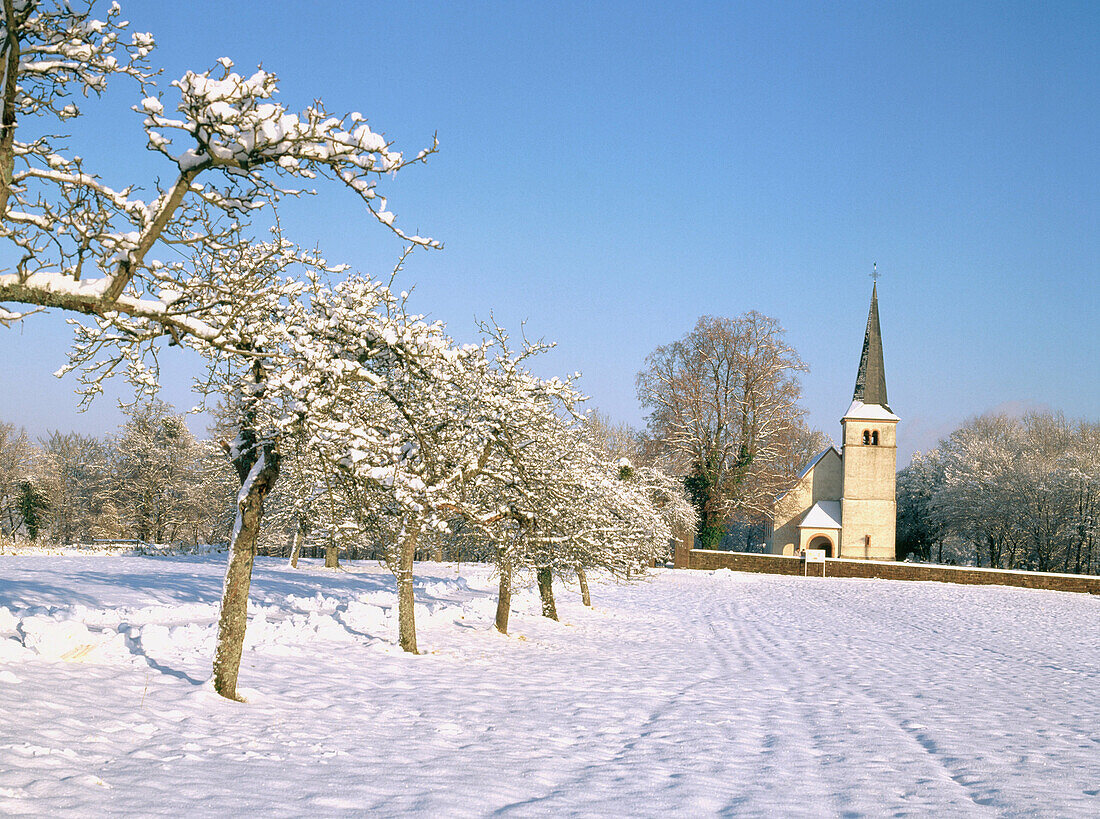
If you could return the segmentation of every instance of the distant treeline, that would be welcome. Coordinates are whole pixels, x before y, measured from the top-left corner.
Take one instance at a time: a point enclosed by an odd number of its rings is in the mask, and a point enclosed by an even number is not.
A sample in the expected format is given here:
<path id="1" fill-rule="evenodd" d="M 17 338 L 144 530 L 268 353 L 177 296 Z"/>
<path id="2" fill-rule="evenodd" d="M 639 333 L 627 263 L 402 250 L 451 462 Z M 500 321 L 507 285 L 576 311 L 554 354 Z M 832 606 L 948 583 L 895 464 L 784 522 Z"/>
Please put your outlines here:
<path id="1" fill-rule="evenodd" d="M 132 539 L 157 543 L 224 543 L 234 516 L 235 478 L 222 450 L 215 442 L 195 439 L 181 416 L 164 403 L 156 402 L 135 406 L 116 434 L 102 438 L 54 431 L 36 441 L 10 424 L 0 423 L 0 537 L 7 540 L 68 544 L 107 539 Z"/>
<path id="2" fill-rule="evenodd" d="M 898 557 L 997 568 L 1092 574 L 1100 573 L 1100 423 L 1066 419 L 1062 414 L 1034 413 L 1021 418 L 988 414 L 963 425 L 928 453 L 917 453 L 897 478 Z"/>
<path id="3" fill-rule="evenodd" d="M 126 421 L 115 434 L 100 438 L 56 430 L 37 440 L 12 425 L 0 421 L 0 541 L 66 545 L 108 540 L 137 540 L 151 543 L 226 544 L 234 518 L 238 486 L 216 429 L 210 440 L 195 439 L 181 415 L 164 402 L 151 402 L 131 407 Z M 291 487 L 278 487 L 269 499 L 267 520 L 258 545 L 259 553 L 287 558 L 296 544 L 302 557 L 322 557 L 334 538 L 329 521 L 305 523 L 293 501 Z M 469 561 L 492 560 L 491 545 L 456 522 L 451 531 L 426 533 L 417 557 Z M 339 538 L 349 559 L 384 559 L 386 543 L 345 535 Z"/>

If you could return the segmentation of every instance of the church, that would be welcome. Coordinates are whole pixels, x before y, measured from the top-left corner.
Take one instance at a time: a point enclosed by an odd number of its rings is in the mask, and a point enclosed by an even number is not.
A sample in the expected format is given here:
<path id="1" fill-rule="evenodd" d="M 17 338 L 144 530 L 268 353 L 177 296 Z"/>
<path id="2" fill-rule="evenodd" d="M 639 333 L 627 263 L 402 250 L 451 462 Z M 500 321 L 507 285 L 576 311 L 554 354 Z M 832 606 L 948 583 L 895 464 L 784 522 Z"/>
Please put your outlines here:
<path id="1" fill-rule="evenodd" d="M 791 556 L 805 549 L 822 549 L 828 557 L 895 560 L 896 494 L 896 427 L 899 420 L 888 405 L 876 283 L 873 288 L 864 342 L 851 405 L 841 420 L 843 445 L 839 452 L 834 445 L 815 456 L 800 474 L 795 485 L 775 501 L 771 522 L 770 553 Z"/>

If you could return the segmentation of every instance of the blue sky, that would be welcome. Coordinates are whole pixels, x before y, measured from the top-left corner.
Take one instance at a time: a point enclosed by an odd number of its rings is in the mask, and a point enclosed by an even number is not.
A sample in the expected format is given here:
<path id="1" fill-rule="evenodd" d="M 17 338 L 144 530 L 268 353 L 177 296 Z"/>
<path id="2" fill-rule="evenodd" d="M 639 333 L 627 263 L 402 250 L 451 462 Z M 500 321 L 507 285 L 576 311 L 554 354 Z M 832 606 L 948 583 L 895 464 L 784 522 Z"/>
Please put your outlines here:
<path id="1" fill-rule="evenodd" d="M 153 31 L 167 80 L 229 55 L 243 71 L 261 63 L 282 78 L 282 101 L 296 109 L 321 96 L 332 111 L 360 110 L 401 149 L 416 152 L 438 132 L 441 154 L 387 183 L 398 223 L 445 241 L 444 251 L 418 254 L 403 277 L 419 309 L 445 321 L 459 339 L 473 338 L 473 317 L 488 317 L 560 344 L 541 366 L 545 374 L 580 370 L 593 404 L 614 418 L 642 425 L 633 379 L 651 350 L 688 332 L 700 314 L 736 315 L 753 308 L 778 318 L 812 371 L 802 380 L 811 422 L 835 437 L 852 391 L 870 294 L 872 262 L 877 264 L 890 405 L 904 419 L 899 434 L 903 460 L 974 414 L 996 408 L 1046 407 L 1096 419 L 1100 405 L 1100 282 L 1100 5 L 1093 3 L 422 3 L 375 5 L 355 2 L 299 3 L 128 1 L 122 5 L 135 28 Z M 119 422 L 110 398 L 80 417 L 69 384 L 49 376 L 63 361 L 68 338 L 61 316 L 36 317 L 18 331 L 0 331 L 0 418 L 38 434 L 53 426 L 104 434 Z M 322 188 L 320 197 L 285 213 L 289 235 L 368 272 L 387 274 L 400 249 L 344 191 Z M 146 183 L 169 171 L 145 151 L 132 89 L 120 84 L 73 145 L 111 181 Z M 167 399 L 187 407 L 189 362 L 167 354 Z"/>

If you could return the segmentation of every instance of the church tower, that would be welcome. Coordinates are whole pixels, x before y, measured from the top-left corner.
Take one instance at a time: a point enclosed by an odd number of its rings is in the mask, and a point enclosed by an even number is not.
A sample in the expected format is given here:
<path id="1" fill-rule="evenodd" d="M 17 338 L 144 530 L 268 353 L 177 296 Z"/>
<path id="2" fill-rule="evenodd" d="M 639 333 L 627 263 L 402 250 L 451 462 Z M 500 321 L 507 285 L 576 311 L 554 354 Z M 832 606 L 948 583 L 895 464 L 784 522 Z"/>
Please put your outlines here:
<path id="1" fill-rule="evenodd" d="M 876 282 L 873 289 L 864 342 L 851 405 L 841 420 L 843 440 L 842 452 L 843 484 L 841 503 L 842 526 L 838 557 L 887 560 L 895 560 L 896 498 L 896 428 L 899 418 L 891 410 L 887 401 L 886 382 L 878 311 Z"/>

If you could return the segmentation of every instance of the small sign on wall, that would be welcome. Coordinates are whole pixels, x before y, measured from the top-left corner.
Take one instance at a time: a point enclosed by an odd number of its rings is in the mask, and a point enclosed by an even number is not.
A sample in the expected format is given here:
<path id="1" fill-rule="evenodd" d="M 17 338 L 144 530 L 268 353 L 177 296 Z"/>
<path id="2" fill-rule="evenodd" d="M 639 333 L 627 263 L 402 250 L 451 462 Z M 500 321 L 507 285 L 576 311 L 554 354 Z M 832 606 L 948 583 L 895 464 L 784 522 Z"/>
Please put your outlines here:
<path id="1" fill-rule="evenodd" d="M 806 563 L 825 563 L 826 551 L 821 549 L 806 549 L 804 553 Z"/>

